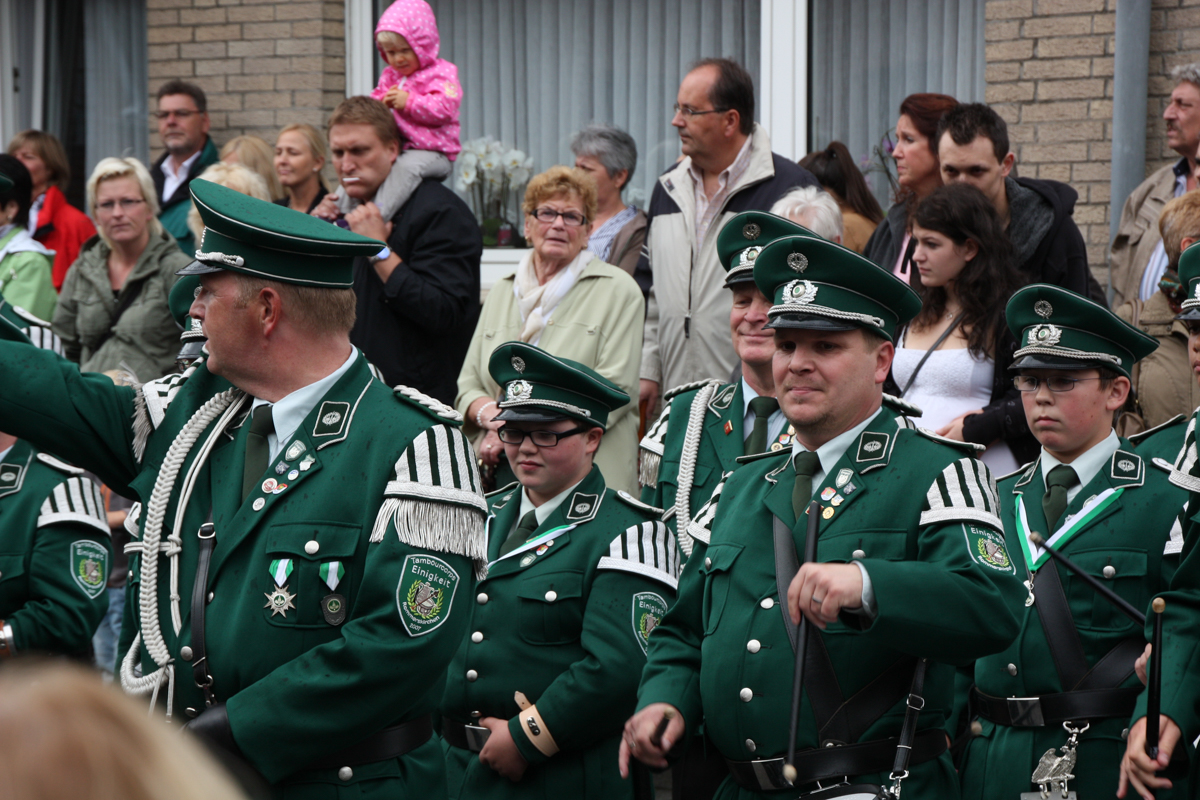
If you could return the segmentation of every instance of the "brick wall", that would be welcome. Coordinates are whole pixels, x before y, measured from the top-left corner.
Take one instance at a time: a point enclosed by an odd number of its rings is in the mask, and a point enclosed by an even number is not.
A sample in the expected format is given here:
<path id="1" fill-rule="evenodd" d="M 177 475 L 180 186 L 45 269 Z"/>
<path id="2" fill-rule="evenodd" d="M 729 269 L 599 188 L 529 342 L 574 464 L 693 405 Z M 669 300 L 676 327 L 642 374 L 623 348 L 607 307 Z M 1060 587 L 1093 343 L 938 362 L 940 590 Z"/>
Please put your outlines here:
<path id="1" fill-rule="evenodd" d="M 1179 155 L 1166 145 L 1165 124 L 1161 118 L 1174 86 L 1169 76 L 1171 69 L 1177 65 L 1200 61 L 1200 0 L 1154 0 L 1152 9 L 1149 74 L 1149 95 L 1147 125 L 1147 174 L 1164 165 L 1178 160 Z"/>
<path id="2" fill-rule="evenodd" d="M 151 110 L 158 86 L 174 77 L 196 82 L 207 93 L 212 137 L 218 146 L 239 134 L 255 134 L 272 143 L 279 128 L 292 122 L 307 122 L 320 128 L 345 93 L 344 4 L 341 0 L 318 2 L 277 2 L 273 0 L 147 0 L 149 93 Z M 156 158 L 163 152 L 155 124 L 150 124 L 151 157 Z"/>

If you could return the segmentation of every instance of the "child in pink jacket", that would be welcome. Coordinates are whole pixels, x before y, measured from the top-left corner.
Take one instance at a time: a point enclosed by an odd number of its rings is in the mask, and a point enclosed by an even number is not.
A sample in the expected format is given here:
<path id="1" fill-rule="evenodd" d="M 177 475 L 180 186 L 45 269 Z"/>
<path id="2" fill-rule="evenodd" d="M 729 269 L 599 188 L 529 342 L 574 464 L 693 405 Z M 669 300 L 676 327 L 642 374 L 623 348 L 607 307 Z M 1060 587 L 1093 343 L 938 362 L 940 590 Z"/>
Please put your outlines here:
<path id="1" fill-rule="evenodd" d="M 403 138 L 402 150 L 376 200 L 386 220 L 402 206 L 424 178 L 444 179 L 451 173 L 451 163 L 461 150 L 458 116 L 462 93 L 455 65 L 438 57 L 440 39 L 433 11 L 425 0 L 397 0 L 386 9 L 376 27 L 376 43 L 381 55 L 388 64 L 371 96 L 391 108 Z"/>

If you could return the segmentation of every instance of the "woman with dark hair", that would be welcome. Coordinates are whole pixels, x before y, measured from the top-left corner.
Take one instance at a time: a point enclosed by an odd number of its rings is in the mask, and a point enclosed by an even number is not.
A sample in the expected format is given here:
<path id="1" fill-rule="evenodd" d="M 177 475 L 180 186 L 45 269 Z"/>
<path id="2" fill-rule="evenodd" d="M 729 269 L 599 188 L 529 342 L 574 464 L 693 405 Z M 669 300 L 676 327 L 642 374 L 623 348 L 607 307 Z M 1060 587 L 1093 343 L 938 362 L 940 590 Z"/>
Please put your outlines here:
<path id="1" fill-rule="evenodd" d="M 839 141 L 833 141 L 822 151 L 809 153 L 798 164 L 812 172 L 823 188 L 835 198 L 841 210 L 844 229 L 842 243 L 856 252 L 862 253 L 871 235 L 884 217 L 879 203 L 871 193 L 861 171 L 855 163 L 846 145 Z"/>
<path id="2" fill-rule="evenodd" d="M 32 178 L 27 168 L 16 157 L 0 153 L 0 296 L 14 306 L 20 307 L 37 317 L 47 321 L 54 313 L 57 297 L 52 281 L 52 268 L 54 253 L 33 239 L 27 229 L 32 197 Z"/>
<path id="3" fill-rule="evenodd" d="M 981 457 L 996 474 L 1007 474 L 1032 457 L 1038 446 L 1029 431 L 1019 395 L 1006 371 L 1017 345 L 1005 323 L 1004 308 L 1011 295 L 1024 283 L 1014 263 L 1012 248 L 995 208 L 979 190 L 963 183 L 939 187 L 918 204 L 912 219 L 913 263 L 920 280 L 923 307 L 898 340 L 891 374 L 904 399 L 923 409 L 921 425 L 950 438 L 988 446 Z"/>
<path id="4" fill-rule="evenodd" d="M 907 96 L 899 107 L 900 115 L 896 125 L 896 142 L 892 155 L 896 163 L 899 188 L 895 202 L 868 241 L 863 254 L 882 268 L 894 271 L 900 277 L 909 279 L 914 288 L 919 285 L 914 272 L 910 274 L 906 256 L 910 257 L 909 217 L 917 204 L 942 184 L 937 153 L 936 127 L 943 114 L 958 103 L 952 96 L 933 93 L 918 93 Z"/>

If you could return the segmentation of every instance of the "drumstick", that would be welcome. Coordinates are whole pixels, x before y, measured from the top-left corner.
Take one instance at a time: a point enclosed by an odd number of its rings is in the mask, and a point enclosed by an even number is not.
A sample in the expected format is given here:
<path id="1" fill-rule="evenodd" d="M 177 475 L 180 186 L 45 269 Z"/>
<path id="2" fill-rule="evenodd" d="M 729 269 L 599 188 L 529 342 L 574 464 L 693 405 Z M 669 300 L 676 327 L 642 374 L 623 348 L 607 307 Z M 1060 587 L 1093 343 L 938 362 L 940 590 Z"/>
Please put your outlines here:
<path id="1" fill-rule="evenodd" d="M 807 637 L 807 618 L 801 615 L 798 630 L 792 699 L 787 756 L 783 771 L 784 778 L 790 783 L 794 782 L 798 774 L 794 765 L 797 729 L 804 679 Z M 820 506 L 819 502 L 814 500 L 809 505 L 804 557 L 804 563 L 816 562 L 816 556 Z"/>
<path id="2" fill-rule="evenodd" d="M 1148 676 L 1147 697 L 1147 716 L 1145 750 L 1147 756 L 1153 760 L 1157 760 L 1159 749 L 1161 686 L 1162 674 L 1162 656 L 1163 613 L 1165 609 L 1165 601 L 1160 597 L 1156 597 L 1151 604 L 1154 615 L 1154 626 Z"/>

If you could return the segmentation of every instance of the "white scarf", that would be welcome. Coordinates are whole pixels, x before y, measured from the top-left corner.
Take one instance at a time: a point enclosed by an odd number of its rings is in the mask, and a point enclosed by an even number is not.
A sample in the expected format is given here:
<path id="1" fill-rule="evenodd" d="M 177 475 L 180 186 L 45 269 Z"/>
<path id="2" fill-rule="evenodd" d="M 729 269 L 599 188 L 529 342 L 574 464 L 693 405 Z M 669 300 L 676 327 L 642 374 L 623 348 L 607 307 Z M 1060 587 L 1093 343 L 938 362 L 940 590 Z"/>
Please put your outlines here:
<path id="1" fill-rule="evenodd" d="M 581 272 L 596 256 L 585 248 L 568 264 L 559 270 L 544 284 L 539 284 L 533 263 L 534 250 L 527 252 L 518 266 L 514 283 L 514 291 L 523 325 L 521 341 L 536 345 L 544 328 L 556 307 L 575 285 Z"/>

